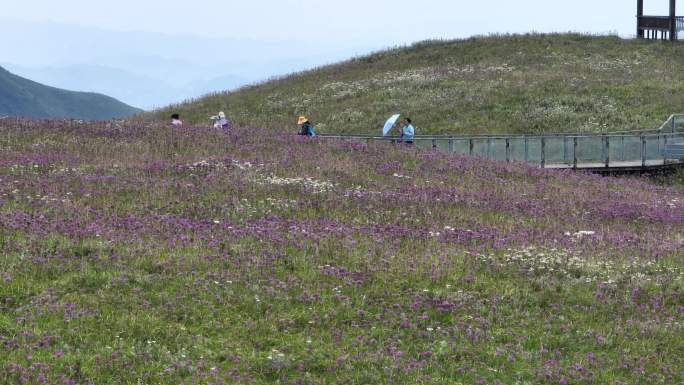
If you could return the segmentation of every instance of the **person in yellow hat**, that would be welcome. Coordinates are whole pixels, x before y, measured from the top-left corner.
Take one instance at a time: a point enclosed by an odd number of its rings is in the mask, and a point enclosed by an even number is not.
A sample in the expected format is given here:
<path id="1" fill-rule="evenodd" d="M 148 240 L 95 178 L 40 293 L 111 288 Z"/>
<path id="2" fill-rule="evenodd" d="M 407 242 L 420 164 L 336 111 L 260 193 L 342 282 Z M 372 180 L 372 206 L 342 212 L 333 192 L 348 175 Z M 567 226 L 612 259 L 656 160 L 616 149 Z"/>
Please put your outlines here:
<path id="1" fill-rule="evenodd" d="M 312 137 L 317 135 L 316 134 L 315 129 L 312 123 L 304 116 L 300 116 L 298 119 L 298 125 L 300 126 L 300 130 L 299 135 L 310 136 Z"/>

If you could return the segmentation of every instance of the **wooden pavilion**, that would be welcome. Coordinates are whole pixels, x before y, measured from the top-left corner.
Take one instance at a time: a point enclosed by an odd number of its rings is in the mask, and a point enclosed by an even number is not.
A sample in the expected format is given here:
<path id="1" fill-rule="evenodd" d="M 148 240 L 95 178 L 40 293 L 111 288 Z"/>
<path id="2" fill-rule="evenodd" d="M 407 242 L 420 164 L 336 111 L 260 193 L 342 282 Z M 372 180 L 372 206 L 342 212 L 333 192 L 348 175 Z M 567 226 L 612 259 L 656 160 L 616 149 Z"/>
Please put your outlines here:
<path id="1" fill-rule="evenodd" d="M 676 16 L 676 0 L 670 0 L 670 9 L 669 16 L 660 16 L 644 15 L 644 0 L 637 0 L 637 37 L 640 38 L 677 41 L 679 32 L 684 32 L 684 17 L 680 16 Z"/>

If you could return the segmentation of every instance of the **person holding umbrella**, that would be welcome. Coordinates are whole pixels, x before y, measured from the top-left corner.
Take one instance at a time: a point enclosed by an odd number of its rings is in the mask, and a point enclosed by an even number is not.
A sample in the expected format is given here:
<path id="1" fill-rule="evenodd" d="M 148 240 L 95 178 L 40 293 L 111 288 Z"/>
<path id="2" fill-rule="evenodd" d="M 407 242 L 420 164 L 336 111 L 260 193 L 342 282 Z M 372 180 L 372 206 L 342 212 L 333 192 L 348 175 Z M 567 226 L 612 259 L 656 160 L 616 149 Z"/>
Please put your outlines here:
<path id="1" fill-rule="evenodd" d="M 415 133 L 415 129 L 410 118 L 409 119 L 408 117 L 404 119 L 403 125 L 401 129 L 401 137 L 402 141 L 408 145 L 413 145 Z"/>

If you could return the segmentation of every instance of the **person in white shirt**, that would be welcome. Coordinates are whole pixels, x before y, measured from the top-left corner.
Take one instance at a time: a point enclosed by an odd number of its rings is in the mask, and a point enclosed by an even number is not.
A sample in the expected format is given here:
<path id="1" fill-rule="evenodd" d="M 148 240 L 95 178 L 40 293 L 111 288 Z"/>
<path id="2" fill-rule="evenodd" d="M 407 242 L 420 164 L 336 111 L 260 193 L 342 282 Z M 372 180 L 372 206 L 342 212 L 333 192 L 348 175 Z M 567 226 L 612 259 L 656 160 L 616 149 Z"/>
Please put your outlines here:
<path id="1" fill-rule="evenodd" d="M 171 124 L 174 126 L 182 126 L 183 124 L 182 120 L 180 120 L 180 118 L 179 114 L 175 113 L 171 115 Z"/>
<path id="2" fill-rule="evenodd" d="M 214 120 L 214 128 L 221 128 L 228 129 L 232 128 L 232 124 L 223 111 L 221 111 L 217 116 L 213 116 L 209 118 L 213 120 Z"/>

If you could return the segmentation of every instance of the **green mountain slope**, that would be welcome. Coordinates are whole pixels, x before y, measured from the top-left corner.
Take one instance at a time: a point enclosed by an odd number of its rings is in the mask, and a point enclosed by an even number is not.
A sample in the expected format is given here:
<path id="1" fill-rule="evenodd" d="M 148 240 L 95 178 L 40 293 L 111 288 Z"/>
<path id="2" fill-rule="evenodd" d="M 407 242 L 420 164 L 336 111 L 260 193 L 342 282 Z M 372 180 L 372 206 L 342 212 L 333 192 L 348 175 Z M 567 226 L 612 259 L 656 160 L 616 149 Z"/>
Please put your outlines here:
<path id="1" fill-rule="evenodd" d="M 172 111 L 181 113 L 188 122 L 205 123 L 209 115 L 224 109 L 238 124 L 294 130 L 297 115 L 306 114 L 316 123 L 319 131 L 331 133 L 378 133 L 383 122 L 391 113 L 398 112 L 412 116 L 420 133 L 455 133 L 575 131 L 594 132 L 608 130 L 651 128 L 664 121 L 671 113 L 684 111 L 684 44 L 625 40 L 610 36 L 565 35 L 529 35 L 484 37 L 455 41 L 430 41 L 383 52 L 252 86 L 233 92 L 212 95 L 155 112 L 154 118 L 166 118 Z"/>
<path id="2" fill-rule="evenodd" d="M 0 115 L 42 118 L 71 118 L 101 120 L 126 117 L 142 111 L 110 97 L 101 94 L 70 91 L 46 86 L 15 75 L 0 67 Z"/>

